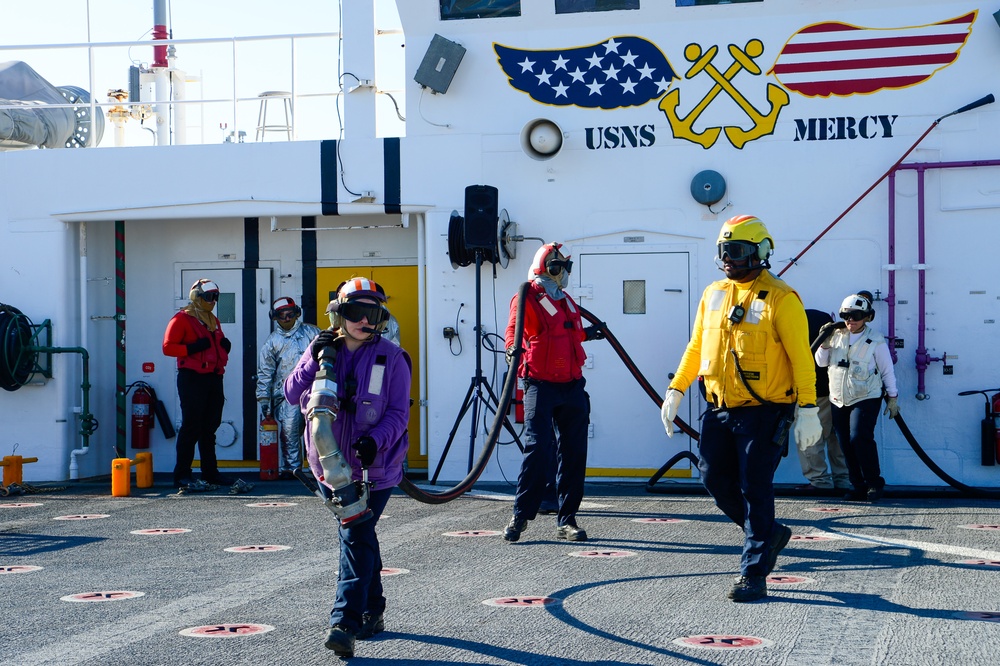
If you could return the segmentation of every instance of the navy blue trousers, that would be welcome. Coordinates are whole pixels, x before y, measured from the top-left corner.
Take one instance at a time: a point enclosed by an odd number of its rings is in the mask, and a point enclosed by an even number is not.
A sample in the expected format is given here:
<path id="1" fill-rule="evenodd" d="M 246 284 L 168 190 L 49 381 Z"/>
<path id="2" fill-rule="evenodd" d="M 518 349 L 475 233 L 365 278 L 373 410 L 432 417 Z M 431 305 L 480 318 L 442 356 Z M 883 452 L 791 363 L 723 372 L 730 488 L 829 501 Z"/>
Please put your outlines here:
<path id="1" fill-rule="evenodd" d="M 784 450 L 772 441 L 779 418 L 787 408 L 759 406 L 707 411 L 702 419 L 699 468 L 703 483 L 721 511 L 744 530 L 745 537 L 740 569 L 742 575 L 767 575 L 767 546 L 775 526 L 773 476 Z"/>
<path id="2" fill-rule="evenodd" d="M 340 553 L 336 600 L 330 618 L 330 626 L 339 624 L 347 630 L 356 633 L 360 630 L 364 612 L 377 616 L 384 612 L 386 605 L 381 578 L 383 564 L 376 532 L 376 526 L 392 493 L 392 488 L 371 490 L 369 498 L 369 508 L 374 516 L 362 523 L 339 527 Z"/>
<path id="3" fill-rule="evenodd" d="M 878 452 L 874 432 L 882 402 L 881 398 L 870 398 L 844 407 L 832 406 L 832 414 L 833 424 L 838 436 L 848 469 L 850 481 L 854 489 L 864 492 L 871 488 L 882 489 L 886 483 L 881 475 Z"/>
<path id="4" fill-rule="evenodd" d="M 551 450 L 555 447 L 556 473 L 556 489 L 558 505 L 557 525 L 575 524 L 575 516 L 582 500 L 586 473 L 587 442 L 590 408 L 589 397 L 585 390 L 585 378 L 569 382 L 557 383 L 526 379 L 523 399 L 525 419 L 525 451 L 518 480 L 513 514 L 517 517 L 530 520 L 536 517 L 543 495 L 547 472 L 551 467 Z"/>

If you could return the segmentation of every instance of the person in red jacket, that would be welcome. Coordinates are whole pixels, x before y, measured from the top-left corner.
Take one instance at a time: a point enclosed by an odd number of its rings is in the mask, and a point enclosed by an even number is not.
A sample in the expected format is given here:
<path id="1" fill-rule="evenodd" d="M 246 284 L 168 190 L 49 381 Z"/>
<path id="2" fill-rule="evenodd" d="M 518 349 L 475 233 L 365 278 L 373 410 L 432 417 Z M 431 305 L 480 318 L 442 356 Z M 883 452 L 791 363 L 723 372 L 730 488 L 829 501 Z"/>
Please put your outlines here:
<path id="1" fill-rule="evenodd" d="M 517 370 L 524 383 L 525 449 L 517 485 L 513 514 L 503 533 L 504 540 L 517 542 L 530 521 L 538 514 L 554 447 L 556 464 L 557 519 L 556 538 L 584 542 L 588 535 L 576 523 L 576 513 L 582 500 L 585 481 L 590 403 L 581 369 L 586 358 L 581 342 L 604 337 L 595 326 L 584 328 L 579 308 L 563 288 L 568 282 L 572 261 L 560 251 L 561 243 L 548 243 L 536 252 L 528 275 L 530 283 L 524 308 L 522 344 L 526 347 Z M 505 337 L 507 361 L 511 363 L 515 353 L 514 344 L 518 299 L 516 294 L 511 302 L 509 319 Z"/>
<path id="2" fill-rule="evenodd" d="M 192 467 L 196 442 L 200 453 L 201 479 L 209 484 L 232 485 L 231 481 L 219 472 L 216 454 L 216 431 L 221 423 L 224 402 L 223 377 L 231 348 L 231 342 L 224 336 L 220 321 L 212 312 L 219 297 L 219 286 L 205 278 L 195 281 L 189 293 L 190 303 L 174 315 L 168 324 L 163 339 L 162 349 L 164 354 L 177 359 L 177 385 L 182 421 L 176 440 L 176 461 L 174 471 L 174 486 L 180 488 L 193 484 Z"/>

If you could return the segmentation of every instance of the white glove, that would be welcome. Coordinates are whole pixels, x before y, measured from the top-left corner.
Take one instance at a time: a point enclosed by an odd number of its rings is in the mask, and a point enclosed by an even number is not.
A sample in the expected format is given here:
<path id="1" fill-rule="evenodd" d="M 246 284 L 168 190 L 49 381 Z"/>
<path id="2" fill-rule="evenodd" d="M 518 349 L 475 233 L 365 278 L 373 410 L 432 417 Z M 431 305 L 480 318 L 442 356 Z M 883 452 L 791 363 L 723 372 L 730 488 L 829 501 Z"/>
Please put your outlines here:
<path id="1" fill-rule="evenodd" d="M 808 449 L 818 442 L 822 436 L 823 428 L 819 418 L 818 409 L 816 406 L 808 407 L 797 406 L 794 428 L 794 433 L 797 444 L 800 449 Z"/>
<path id="2" fill-rule="evenodd" d="M 668 437 L 672 437 L 674 430 L 674 420 L 677 415 L 679 406 L 683 397 L 683 393 L 677 389 L 669 388 L 665 393 L 661 409 L 661 419 Z"/>

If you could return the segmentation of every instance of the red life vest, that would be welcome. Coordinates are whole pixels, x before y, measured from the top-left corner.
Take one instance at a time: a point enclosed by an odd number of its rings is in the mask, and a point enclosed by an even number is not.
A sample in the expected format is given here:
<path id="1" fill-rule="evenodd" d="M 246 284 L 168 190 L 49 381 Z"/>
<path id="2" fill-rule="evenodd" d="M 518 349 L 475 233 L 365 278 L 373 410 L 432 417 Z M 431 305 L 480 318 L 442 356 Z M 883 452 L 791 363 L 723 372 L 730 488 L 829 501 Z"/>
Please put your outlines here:
<path id="1" fill-rule="evenodd" d="M 546 381 L 563 383 L 582 378 L 582 366 L 586 358 L 582 345 L 585 336 L 579 309 L 568 294 L 562 299 L 557 301 L 550 298 L 541 285 L 533 282 L 528 292 L 525 313 L 523 338 L 526 349 L 519 372 L 519 376 Z M 512 306 L 512 315 L 516 315 L 516 296 Z"/>

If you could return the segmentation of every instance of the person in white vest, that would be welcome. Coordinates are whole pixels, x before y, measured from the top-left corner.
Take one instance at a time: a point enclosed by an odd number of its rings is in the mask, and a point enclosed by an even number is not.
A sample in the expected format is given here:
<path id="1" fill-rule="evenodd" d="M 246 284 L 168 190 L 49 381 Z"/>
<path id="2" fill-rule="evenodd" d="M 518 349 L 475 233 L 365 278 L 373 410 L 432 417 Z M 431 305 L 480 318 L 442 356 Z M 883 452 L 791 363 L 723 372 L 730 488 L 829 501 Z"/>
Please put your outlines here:
<path id="1" fill-rule="evenodd" d="M 881 473 L 874 431 L 882 401 L 883 389 L 887 397 L 884 414 L 894 419 L 899 413 L 897 385 L 891 356 L 885 337 L 869 325 L 875 315 L 872 295 L 865 291 L 849 295 L 842 303 L 839 313 L 846 326 L 834 332 L 815 352 L 816 365 L 828 368 L 828 372 L 834 425 L 846 459 L 852 489 L 843 498 L 849 501 L 867 500 L 875 503 L 883 496 L 885 481 Z"/>

